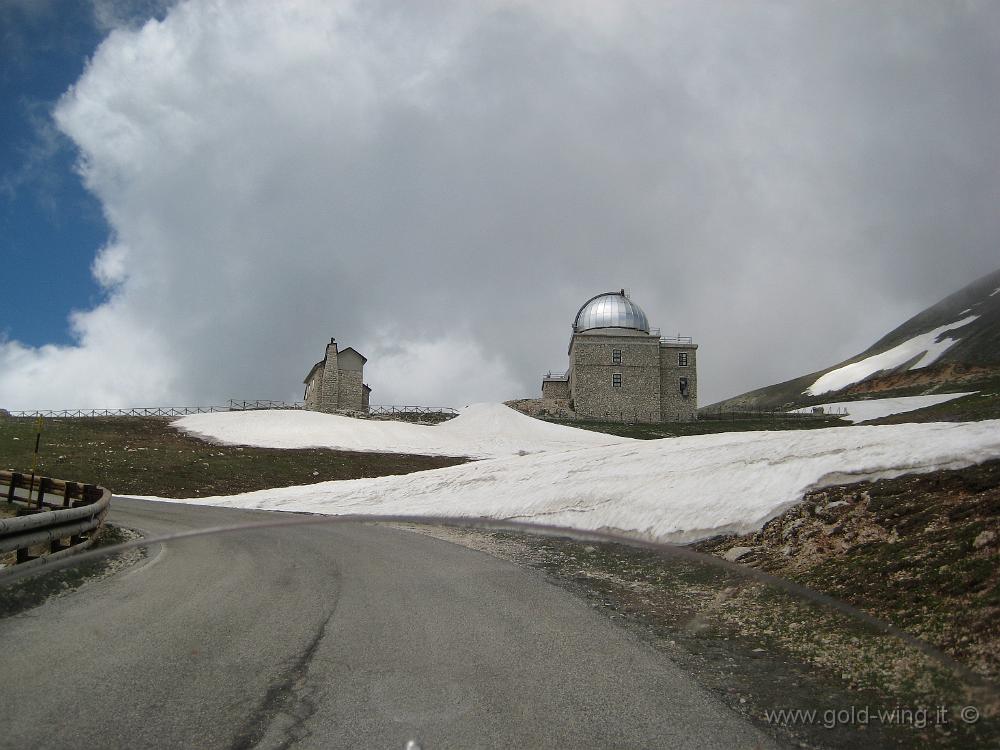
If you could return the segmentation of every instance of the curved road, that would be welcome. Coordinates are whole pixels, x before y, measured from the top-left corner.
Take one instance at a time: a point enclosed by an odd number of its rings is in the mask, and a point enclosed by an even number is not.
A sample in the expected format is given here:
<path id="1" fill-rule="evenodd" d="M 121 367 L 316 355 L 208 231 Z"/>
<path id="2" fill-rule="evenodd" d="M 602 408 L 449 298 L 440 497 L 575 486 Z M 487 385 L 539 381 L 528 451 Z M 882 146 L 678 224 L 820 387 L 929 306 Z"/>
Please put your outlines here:
<path id="1" fill-rule="evenodd" d="M 665 656 L 608 621 L 576 597 L 545 582 L 538 573 L 441 540 L 391 528 L 361 524 L 304 526 L 217 535 L 159 545 L 143 563 L 0 623 L 0 674 L 5 691 L 0 719 L 0 746 L 15 748 L 252 748 L 402 748 L 412 738 L 423 748 L 648 747 L 736 748 L 773 747 L 773 742 L 696 685 Z M 111 520 L 154 535 L 274 517 L 268 513 L 116 499 Z"/>

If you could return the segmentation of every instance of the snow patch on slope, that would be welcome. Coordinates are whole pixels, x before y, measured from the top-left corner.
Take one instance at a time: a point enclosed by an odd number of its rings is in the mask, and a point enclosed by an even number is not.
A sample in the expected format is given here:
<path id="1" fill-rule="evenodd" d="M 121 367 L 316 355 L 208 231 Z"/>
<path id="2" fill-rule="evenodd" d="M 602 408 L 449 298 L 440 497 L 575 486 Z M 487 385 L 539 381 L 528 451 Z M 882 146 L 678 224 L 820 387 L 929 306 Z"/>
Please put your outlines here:
<path id="1" fill-rule="evenodd" d="M 853 423 L 871 420 L 924 408 L 972 394 L 977 392 L 966 392 L 918 396 L 825 403 L 816 405 L 821 406 L 828 412 L 835 413 L 846 410 L 847 414 L 843 418 Z M 811 406 L 793 410 L 789 413 L 809 413 L 815 407 Z"/>
<path id="2" fill-rule="evenodd" d="M 632 439 L 544 422 L 525 415 L 501 404 L 474 404 L 463 409 L 457 418 L 432 426 L 390 421 L 369 420 L 302 410 L 267 410 L 197 414 L 180 418 L 172 423 L 174 427 L 202 438 L 224 443 L 271 448 L 324 448 L 353 451 L 492 458 L 544 451 L 632 443 Z"/>
<path id="3" fill-rule="evenodd" d="M 922 354 L 921 358 L 908 369 L 913 370 L 925 367 L 933 363 L 960 339 L 946 338 L 939 341 L 939 337 L 946 332 L 967 325 L 981 316 L 972 315 L 950 324 L 942 326 L 914 337 L 890 349 L 828 372 L 820 377 L 802 393 L 806 395 L 818 395 L 839 390 L 862 380 L 878 372 L 898 368 L 915 357 Z"/>
<path id="4" fill-rule="evenodd" d="M 359 514 L 449 516 L 528 520 L 589 530 L 622 530 L 665 541 L 683 542 L 726 532 L 745 533 L 757 529 L 800 499 L 806 491 L 833 484 L 962 467 L 1000 457 L 1000 420 L 970 423 L 942 423 L 830 428 L 817 430 L 732 433 L 645 441 L 495 459 L 407 475 L 333 482 L 266 490 L 238 495 L 168 501 L 218 506 L 332 514 Z"/>

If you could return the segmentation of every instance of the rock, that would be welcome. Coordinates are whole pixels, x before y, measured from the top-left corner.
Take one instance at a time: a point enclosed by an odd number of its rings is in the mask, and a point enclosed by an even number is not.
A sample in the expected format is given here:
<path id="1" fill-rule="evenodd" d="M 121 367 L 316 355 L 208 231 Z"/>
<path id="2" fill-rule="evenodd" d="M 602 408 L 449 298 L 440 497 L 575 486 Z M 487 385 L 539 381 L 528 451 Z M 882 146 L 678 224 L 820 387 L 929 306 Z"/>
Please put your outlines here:
<path id="1" fill-rule="evenodd" d="M 731 562 L 735 562 L 754 551 L 752 547 L 737 546 L 730 549 L 723 555 L 723 558 Z"/>
<path id="2" fill-rule="evenodd" d="M 832 517 L 831 511 L 838 507 L 850 505 L 847 501 L 840 500 L 828 503 L 826 505 L 822 506 L 817 505 L 814 510 L 816 516 L 824 519 L 828 519 Z"/>
<path id="3" fill-rule="evenodd" d="M 996 532 L 989 530 L 985 530 L 978 535 L 977 535 L 973 542 L 974 549 L 979 549 L 996 541 Z"/>
<path id="4" fill-rule="evenodd" d="M 589 545 L 585 546 L 584 546 L 583 550 L 588 553 L 592 553 L 596 551 L 596 547 Z"/>
<path id="5" fill-rule="evenodd" d="M 795 521 L 787 525 L 783 530 L 781 535 L 783 539 L 787 539 L 793 532 L 804 524 L 804 519 L 800 518 Z"/>

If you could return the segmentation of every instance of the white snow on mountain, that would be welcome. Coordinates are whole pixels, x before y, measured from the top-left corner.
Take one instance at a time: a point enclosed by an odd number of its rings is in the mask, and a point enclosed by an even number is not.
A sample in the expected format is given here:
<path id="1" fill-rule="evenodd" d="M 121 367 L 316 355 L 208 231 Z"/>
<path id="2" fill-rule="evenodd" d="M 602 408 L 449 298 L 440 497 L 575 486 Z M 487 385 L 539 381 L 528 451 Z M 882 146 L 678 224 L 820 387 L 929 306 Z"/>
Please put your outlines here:
<path id="1" fill-rule="evenodd" d="M 841 414 L 846 411 L 844 419 L 853 423 L 857 423 L 915 410 L 942 403 L 975 393 L 976 392 L 965 392 L 904 397 L 836 402 L 814 405 L 823 407 L 826 412 L 833 414 Z M 809 413 L 815 407 L 811 406 L 793 410 L 789 413 Z"/>
<path id="2" fill-rule="evenodd" d="M 208 413 L 185 416 L 172 423 L 175 428 L 217 442 L 269 448 L 323 448 L 356 451 L 490 458 L 553 450 L 631 443 L 632 439 L 548 423 L 525 415 L 501 404 L 474 404 L 463 409 L 457 417 L 437 425 L 419 425 L 394 421 L 369 420 L 302 410 L 269 410 Z"/>
<path id="3" fill-rule="evenodd" d="M 946 423 L 845 427 L 812 430 L 730 433 L 646 441 L 625 441 L 593 447 L 576 446 L 563 434 L 564 446 L 529 455 L 511 456 L 400 476 L 329 482 L 225 496 L 170 501 L 230 507 L 318 513 L 480 517 L 533 521 L 588 530 L 625 530 L 653 539 L 682 542 L 721 533 L 752 531 L 799 500 L 807 490 L 834 484 L 966 466 L 1000 457 L 1000 420 L 971 423 Z M 485 442 L 508 446 L 521 442 L 519 436 L 496 434 Z M 298 442 L 315 446 L 318 438 L 311 434 Z M 287 431 L 279 442 L 293 442 Z M 266 442 L 258 432 L 255 444 Z M 597 438 L 580 436 L 581 443 Z"/>
<path id="4" fill-rule="evenodd" d="M 890 349 L 828 372 L 821 376 L 808 388 L 804 391 L 804 395 L 816 395 L 836 391 L 859 382 L 876 373 L 897 368 L 919 356 L 921 358 L 907 369 L 912 370 L 925 367 L 933 363 L 960 339 L 954 338 L 939 339 L 944 333 L 964 326 L 978 319 L 979 315 L 972 315 L 914 337 Z"/>

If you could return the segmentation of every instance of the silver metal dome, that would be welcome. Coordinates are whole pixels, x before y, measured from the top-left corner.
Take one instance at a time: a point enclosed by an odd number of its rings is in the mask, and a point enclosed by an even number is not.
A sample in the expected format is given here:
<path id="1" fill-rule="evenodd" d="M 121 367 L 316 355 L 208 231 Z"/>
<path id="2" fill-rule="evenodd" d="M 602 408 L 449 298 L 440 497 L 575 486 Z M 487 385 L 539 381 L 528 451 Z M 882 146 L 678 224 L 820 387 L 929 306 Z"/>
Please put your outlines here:
<path id="1" fill-rule="evenodd" d="M 573 326 L 575 332 L 603 328 L 623 328 L 649 332 L 648 320 L 643 310 L 626 296 L 623 292 L 608 292 L 597 295 L 586 302 L 577 313 Z"/>

